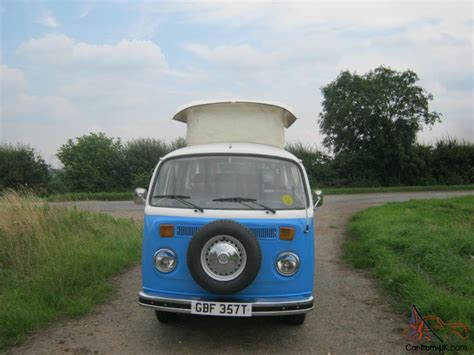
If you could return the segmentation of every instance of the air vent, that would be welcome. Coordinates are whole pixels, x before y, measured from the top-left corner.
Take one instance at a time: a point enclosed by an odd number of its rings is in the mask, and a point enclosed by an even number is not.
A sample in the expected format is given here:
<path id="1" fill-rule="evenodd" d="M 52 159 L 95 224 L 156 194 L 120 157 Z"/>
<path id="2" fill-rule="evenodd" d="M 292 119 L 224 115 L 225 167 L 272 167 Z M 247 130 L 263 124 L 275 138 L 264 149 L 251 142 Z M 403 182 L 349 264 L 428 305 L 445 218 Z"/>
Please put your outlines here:
<path id="1" fill-rule="evenodd" d="M 273 239 L 277 238 L 277 229 L 275 228 L 261 227 L 249 227 L 249 228 L 254 234 L 258 239 Z"/>
<path id="2" fill-rule="evenodd" d="M 176 235 L 179 236 L 186 236 L 190 237 L 194 235 L 202 226 L 192 226 L 178 225 L 176 228 Z"/>
<path id="3" fill-rule="evenodd" d="M 258 239 L 274 239 L 278 238 L 278 232 L 277 228 L 273 227 L 256 227 L 252 226 L 248 227 L 252 232 Z M 176 225 L 176 235 L 182 237 L 192 237 L 203 225 L 196 226 L 198 225 Z"/>

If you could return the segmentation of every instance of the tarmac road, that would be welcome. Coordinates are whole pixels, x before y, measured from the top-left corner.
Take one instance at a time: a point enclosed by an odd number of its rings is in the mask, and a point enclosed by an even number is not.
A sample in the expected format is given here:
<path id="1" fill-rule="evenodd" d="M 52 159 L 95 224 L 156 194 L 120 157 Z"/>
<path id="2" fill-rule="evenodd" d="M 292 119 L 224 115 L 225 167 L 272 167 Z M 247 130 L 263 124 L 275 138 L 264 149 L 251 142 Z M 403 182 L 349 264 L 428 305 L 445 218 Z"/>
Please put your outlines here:
<path id="1" fill-rule="evenodd" d="M 98 306 L 95 312 L 79 319 L 62 320 L 33 335 L 22 346 L 11 349 L 12 353 L 46 354 L 59 353 L 87 354 L 92 353 L 134 354 L 157 353 L 375 353 L 387 352 L 394 353 L 405 352 L 406 343 L 401 334 L 408 321 L 406 317 L 394 312 L 367 273 L 353 269 L 340 260 L 341 244 L 346 236 L 346 228 L 350 216 L 357 211 L 386 202 L 428 198 L 443 198 L 474 193 L 474 191 L 452 192 L 389 193 L 327 196 L 322 207 L 316 211 L 315 308 L 308 316 L 305 324 L 298 327 L 286 325 L 271 317 L 263 318 L 238 319 L 182 315 L 177 322 L 165 325 L 158 323 L 152 310 L 139 307 L 136 302 L 137 292 L 140 288 L 140 270 L 138 266 L 117 277 L 118 288 L 108 304 Z M 142 207 L 126 202 L 91 201 L 71 203 L 83 209 L 106 212 L 121 217 L 143 218 Z"/>

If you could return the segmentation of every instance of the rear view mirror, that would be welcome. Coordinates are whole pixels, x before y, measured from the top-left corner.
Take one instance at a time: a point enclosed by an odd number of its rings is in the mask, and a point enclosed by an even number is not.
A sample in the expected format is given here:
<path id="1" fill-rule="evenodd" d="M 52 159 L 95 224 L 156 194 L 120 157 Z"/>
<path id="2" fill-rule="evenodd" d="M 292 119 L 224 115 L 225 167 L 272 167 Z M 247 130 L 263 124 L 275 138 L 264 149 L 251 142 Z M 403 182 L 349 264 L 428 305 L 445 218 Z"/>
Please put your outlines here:
<path id="1" fill-rule="evenodd" d="M 143 188 L 136 188 L 134 191 L 134 193 L 133 200 L 135 204 L 140 205 L 145 205 L 146 202 L 147 190 Z"/>
<path id="2" fill-rule="evenodd" d="M 314 190 L 314 201 L 315 199 L 314 208 L 315 208 L 319 206 L 322 206 L 323 202 L 323 194 L 321 190 Z"/>

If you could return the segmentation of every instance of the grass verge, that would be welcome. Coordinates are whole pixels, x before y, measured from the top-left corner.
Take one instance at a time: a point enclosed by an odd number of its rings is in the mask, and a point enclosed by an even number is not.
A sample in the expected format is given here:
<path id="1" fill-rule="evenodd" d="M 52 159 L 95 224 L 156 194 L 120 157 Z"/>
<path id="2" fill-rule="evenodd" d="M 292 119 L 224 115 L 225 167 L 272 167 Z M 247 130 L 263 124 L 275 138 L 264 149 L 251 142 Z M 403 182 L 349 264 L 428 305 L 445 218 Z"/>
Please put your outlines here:
<path id="1" fill-rule="evenodd" d="M 389 203 L 380 207 L 376 207 L 357 213 L 352 219 L 349 226 L 350 238 L 344 246 L 344 258 L 356 267 L 370 270 L 382 288 L 388 292 L 394 305 L 401 311 L 408 313 L 413 303 L 423 315 L 436 315 L 446 322 L 466 322 L 470 327 L 470 340 L 466 342 L 444 330 L 438 330 L 442 337 L 449 336 L 449 343 L 468 345 L 473 350 L 474 323 L 474 195 L 443 200 L 431 200 L 411 201 L 403 203 Z"/>
<path id="2" fill-rule="evenodd" d="M 419 186 L 407 186 L 385 187 L 358 187 L 336 188 L 322 188 L 323 193 L 326 195 L 353 194 L 366 193 L 374 193 L 397 192 L 412 192 L 435 191 L 465 191 L 474 190 L 474 184 L 468 184 L 466 185 L 441 185 Z"/>
<path id="3" fill-rule="evenodd" d="M 140 229 L 133 221 L 114 218 L 105 214 L 91 213 L 75 209 L 53 208 L 43 201 L 32 197 L 22 197 L 14 193 L 9 193 L 0 198 L 0 350 L 21 341 L 27 333 L 61 316 L 77 317 L 90 311 L 96 304 L 104 302 L 114 287 L 109 278 L 119 273 L 139 260 L 140 252 Z"/>
<path id="4" fill-rule="evenodd" d="M 53 195 L 47 197 L 46 200 L 50 202 L 57 201 L 85 201 L 89 200 L 106 201 L 131 201 L 133 198 L 133 192 L 103 192 L 95 193 L 77 192 L 74 193 L 70 193 Z"/>

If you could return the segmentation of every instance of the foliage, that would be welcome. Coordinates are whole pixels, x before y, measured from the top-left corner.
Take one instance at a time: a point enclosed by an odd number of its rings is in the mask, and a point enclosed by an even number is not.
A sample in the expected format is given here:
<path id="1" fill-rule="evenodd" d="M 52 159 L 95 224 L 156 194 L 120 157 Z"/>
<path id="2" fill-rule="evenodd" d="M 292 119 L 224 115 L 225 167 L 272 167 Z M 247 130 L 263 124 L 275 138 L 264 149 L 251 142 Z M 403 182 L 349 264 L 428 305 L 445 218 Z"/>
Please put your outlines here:
<path id="1" fill-rule="evenodd" d="M 128 187 L 130 179 L 129 174 L 120 139 L 109 138 L 103 133 L 92 133 L 76 138 L 75 140 L 69 139 L 68 142 L 60 147 L 57 155 L 64 166 L 64 181 L 69 191 L 85 191 L 89 192 L 110 191 L 115 191 L 124 189 Z"/>
<path id="2" fill-rule="evenodd" d="M 0 191 L 7 188 L 29 188 L 34 189 L 38 192 L 42 192 L 46 187 L 49 178 L 48 167 L 44 160 L 30 147 L 23 145 L 14 146 L 6 144 L 0 144 Z"/>
<path id="3" fill-rule="evenodd" d="M 322 133 L 326 135 L 322 144 L 334 152 L 344 173 L 348 172 L 357 174 L 356 178 L 369 182 L 378 181 L 383 185 L 400 184 L 404 178 L 403 174 L 414 160 L 413 147 L 416 141 L 417 132 L 422 129 L 422 125 L 432 125 L 440 120 L 440 114 L 429 110 L 428 103 L 433 97 L 417 84 L 418 76 L 410 70 L 399 72 L 381 66 L 363 75 L 353 74 L 348 71 L 342 72 L 337 79 L 322 88 L 323 97 L 323 111 L 320 115 L 319 125 Z"/>
<path id="4" fill-rule="evenodd" d="M 64 170 L 62 169 L 58 169 L 50 167 L 49 166 L 49 171 L 50 177 L 49 181 L 47 185 L 47 189 L 48 195 L 53 194 L 62 194 L 67 192 L 67 188 L 64 181 Z"/>
<path id="5" fill-rule="evenodd" d="M 344 258 L 356 267 L 369 269 L 400 310 L 409 313 L 411 304 L 415 304 L 423 314 L 434 314 L 440 317 L 446 322 L 466 322 L 471 326 L 470 338 L 474 339 L 474 266 L 471 259 L 474 254 L 474 195 L 443 200 L 410 201 L 403 203 L 391 203 L 360 212 L 353 217 L 349 227 L 351 238 L 344 247 Z"/>
<path id="6" fill-rule="evenodd" d="M 432 155 L 427 164 L 430 168 L 432 179 L 443 184 L 464 184 L 474 182 L 474 144 L 465 142 L 460 142 L 454 139 L 445 139 L 437 142 L 432 150 Z"/>
<path id="7" fill-rule="evenodd" d="M 114 288 L 109 278 L 119 273 L 138 261 L 140 256 L 140 229 L 132 220 L 116 219 L 107 215 L 82 211 L 76 209 L 56 208 L 30 196 L 20 196 L 14 193 L 7 193 L 0 198 L 0 305 L 0 348 L 20 342 L 26 333 L 62 316 L 76 317 L 90 311 L 95 305 L 104 301 Z"/>

